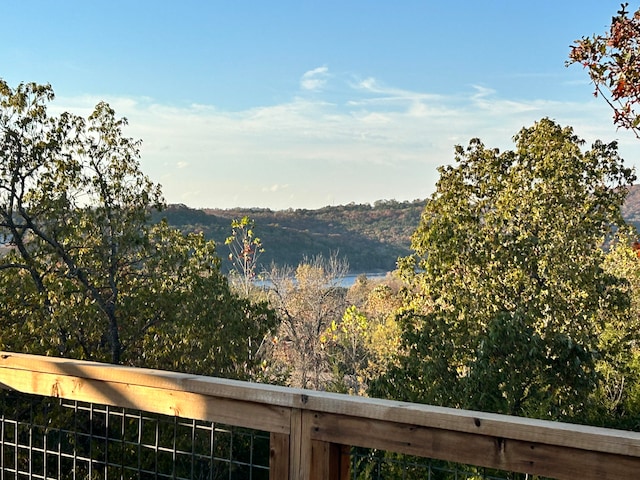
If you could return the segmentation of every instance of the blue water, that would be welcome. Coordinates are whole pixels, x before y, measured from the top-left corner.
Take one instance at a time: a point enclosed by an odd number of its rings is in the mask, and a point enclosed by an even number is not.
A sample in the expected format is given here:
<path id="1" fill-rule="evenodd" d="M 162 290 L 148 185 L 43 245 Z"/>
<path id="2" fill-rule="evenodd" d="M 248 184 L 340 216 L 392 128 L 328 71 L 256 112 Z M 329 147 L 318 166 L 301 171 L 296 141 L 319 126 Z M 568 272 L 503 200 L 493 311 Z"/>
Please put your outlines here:
<path id="1" fill-rule="evenodd" d="M 347 275 L 343 278 L 341 282 L 341 286 L 348 288 L 352 286 L 360 275 L 365 275 L 368 280 L 380 280 L 386 277 L 387 273 L 366 273 L 362 274 L 351 274 Z"/>
<path id="2" fill-rule="evenodd" d="M 387 273 L 360 273 L 356 274 L 349 274 L 344 276 L 340 282 L 340 286 L 345 288 L 349 288 L 353 286 L 359 276 L 364 275 L 366 276 L 368 280 L 379 280 L 384 279 L 387 275 Z M 262 279 L 255 282 L 258 286 L 266 287 L 270 285 L 269 281 L 265 279 Z"/>

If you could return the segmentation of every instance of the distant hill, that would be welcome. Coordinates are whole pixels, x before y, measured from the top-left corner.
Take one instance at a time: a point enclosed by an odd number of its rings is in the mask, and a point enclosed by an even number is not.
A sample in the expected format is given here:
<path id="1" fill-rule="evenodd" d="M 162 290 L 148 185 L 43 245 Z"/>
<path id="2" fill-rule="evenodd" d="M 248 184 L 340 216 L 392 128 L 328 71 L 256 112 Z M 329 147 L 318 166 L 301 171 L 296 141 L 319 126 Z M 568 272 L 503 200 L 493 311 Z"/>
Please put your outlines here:
<path id="1" fill-rule="evenodd" d="M 268 209 L 193 209 L 183 205 L 169 205 L 167 209 L 154 215 L 156 220 L 165 216 L 169 224 L 186 232 L 203 232 L 206 238 L 215 240 L 225 268 L 230 266 L 226 258 L 228 250 L 223 241 L 231 234 L 230 224 L 233 219 L 239 219 L 246 215 L 256 221 L 256 233 L 262 240 L 265 250 L 259 261 L 267 269 L 271 264 L 296 266 L 305 257 L 311 257 L 320 254 L 327 256 L 334 252 L 348 260 L 352 273 L 373 273 L 395 270 L 397 257 L 410 254 L 410 238 L 418 225 L 426 200 L 416 200 L 412 202 L 382 201 L 371 204 L 354 204 L 326 207 L 314 210 L 298 209 L 275 211 Z M 622 211 L 625 219 L 640 229 L 640 185 L 634 185 L 630 190 Z"/>
<path id="2" fill-rule="evenodd" d="M 626 221 L 633 224 L 640 232 L 640 185 L 633 185 L 630 189 L 628 194 L 624 205 L 622 209 L 622 214 Z"/>
<path id="3" fill-rule="evenodd" d="M 202 232 L 206 237 L 217 242 L 219 255 L 225 260 L 228 252 L 223 240 L 231 234 L 231 220 L 241 218 L 246 215 L 255 220 L 257 236 L 262 240 L 265 250 L 259 261 L 266 269 L 272 264 L 297 266 L 304 257 L 312 257 L 318 254 L 327 256 L 335 252 L 341 257 L 346 257 L 352 273 L 390 271 L 395 269 L 397 257 L 410 253 L 410 237 L 417 227 L 426 201 L 401 202 L 384 200 L 369 204 L 354 204 L 326 207 L 314 210 L 301 209 L 276 211 L 268 209 L 192 209 L 184 205 L 169 205 L 167 209 L 154 215 L 155 219 L 165 217 L 169 224 L 186 232 Z M 226 260 L 222 264 L 229 266 Z"/>

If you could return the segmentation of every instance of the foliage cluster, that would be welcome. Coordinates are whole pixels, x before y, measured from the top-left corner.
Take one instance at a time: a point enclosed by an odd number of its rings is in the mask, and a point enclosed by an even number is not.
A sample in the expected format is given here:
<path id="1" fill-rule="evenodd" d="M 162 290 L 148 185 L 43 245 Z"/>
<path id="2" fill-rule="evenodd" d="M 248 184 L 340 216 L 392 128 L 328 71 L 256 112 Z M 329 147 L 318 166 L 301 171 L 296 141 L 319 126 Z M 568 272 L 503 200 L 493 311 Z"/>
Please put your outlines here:
<path id="1" fill-rule="evenodd" d="M 163 208 L 160 188 L 143 175 L 138 165 L 140 142 L 123 136 L 126 120 L 117 118 L 111 106 L 101 102 L 87 119 L 67 113 L 50 117 L 47 108 L 54 96 L 50 85 L 22 84 L 13 89 L 0 79 L 0 236 L 11 244 L 0 258 L 0 291 L 5 292 L 0 306 L 0 348 L 4 349 L 202 373 L 249 378 L 255 373 L 258 349 L 266 332 L 274 325 L 275 316 L 265 303 L 255 303 L 233 294 L 222 272 L 214 243 L 195 233 L 185 234 L 169 227 L 166 222 L 149 223 L 150 211 Z"/>
<path id="2" fill-rule="evenodd" d="M 568 64 L 580 63 L 587 71 L 594 86 L 594 95 L 604 98 L 614 112 L 613 120 L 615 125 L 632 131 L 640 138 L 640 115 L 637 109 L 640 98 L 640 8 L 632 15 L 627 9 L 629 3 L 625 3 L 613 18 L 609 29 L 605 34 L 586 37 L 576 41 L 571 49 Z"/>
<path id="3" fill-rule="evenodd" d="M 399 314 L 403 352 L 395 366 L 375 386 L 376 392 L 405 400 L 542 418 L 586 421 L 596 409 L 594 393 L 607 385 L 601 374 L 606 371 L 614 375 L 628 368 L 627 357 L 621 362 L 620 351 L 637 356 L 637 319 L 630 315 L 628 279 L 606 268 L 606 243 L 615 245 L 614 251 L 630 249 L 620 211 L 628 187 L 636 177 L 631 170 L 624 167 L 615 143 L 595 142 L 587 152 L 581 149 L 583 142 L 569 129 L 544 118 L 531 127 L 522 129 L 515 139 L 517 149 L 500 153 L 474 138 L 467 148 L 456 148 L 456 166 L 441 167 L 437 190 L 427 205 L 412 243 L 415 253 L 400 262 L 400 272 L 411 290 Z"/>
<path id="4" fill-rule="evenodd" d="M 236 284 L 245 297 L 248 297 L 253 283 L 256 278 L 259 257 L 264 251 L 261 240 L 254 234 L 255 221 L 244 215 L 241 219 L 234 219 L 231 223 L 232 232 L 230 236 L 226 238 L 225 243 L 230 248 L 229 260 L 232 264 L 232 268 L 230 271 L 230 278 L 232 282 Z"/>

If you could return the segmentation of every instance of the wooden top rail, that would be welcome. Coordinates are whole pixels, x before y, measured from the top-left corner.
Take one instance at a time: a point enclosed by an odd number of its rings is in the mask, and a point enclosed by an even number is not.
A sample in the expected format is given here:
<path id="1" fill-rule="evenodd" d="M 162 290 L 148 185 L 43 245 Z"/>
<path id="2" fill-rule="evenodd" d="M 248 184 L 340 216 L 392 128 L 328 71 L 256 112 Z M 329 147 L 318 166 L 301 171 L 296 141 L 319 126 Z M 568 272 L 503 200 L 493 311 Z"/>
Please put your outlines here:
<path id="1" fill-rule="evenodd" d="M 0 352 L 0 387 L 28 393 L 136 409 L 152 412 L 223 423 L 272 432 L 272 441 L 280 439 L 280 453 L 287 457 L 289 479 L 328 478 L 328 468 L 318 466 L 332 456 L 323 444 L 361 446 L 519 472 L 539 474 L 555 478 L 638 478 L 640 470 L 640 433 L 400 402 L 289 388 L 171 372 L 5 352 Z"/>

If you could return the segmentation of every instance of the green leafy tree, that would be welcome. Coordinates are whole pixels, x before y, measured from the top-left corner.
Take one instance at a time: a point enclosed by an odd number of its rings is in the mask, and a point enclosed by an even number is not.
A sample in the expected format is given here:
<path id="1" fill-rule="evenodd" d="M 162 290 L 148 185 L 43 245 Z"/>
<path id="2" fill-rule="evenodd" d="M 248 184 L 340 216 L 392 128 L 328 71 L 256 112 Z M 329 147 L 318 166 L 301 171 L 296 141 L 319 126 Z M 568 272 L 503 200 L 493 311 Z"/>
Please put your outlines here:
<path id="1" fill-rule="evenodd" d="M 367 389 L 363 374 L 367 365 L 368 357 L 367 346 L 372 327 L 367 317 L 355 306 L 349 306 L 340 319 L 332 321 L 320 337 L 320 341 L 324 350 L 328 352 L 329 362 L 333 367 L 335 390 L 343 391 L 347 393 L 363 395 Z"/>
<path id="2" fill-rule="evenodd" d="M 160 187 L 144 176 L 139 167 L 139 142 L 122 135 L 127 121 L 117 118 L 111 106 L 101 102 L 87 119 L 67 113 L 50 117 L 46 106 L 53 98 L 52 87 L 25 83 L 13 89 L 0 79 L 0 235 L 11 240 L 11 248 L 0 259 L 0 281 L 2 297 L 0 304 L 0 344 L 3 348 L 112 362 L 162 367 L 170 364 L 180 370 L 194 368 L 205 374 L 199 363 L 212 365 L 207 373 L 227 372 L 236 376 L 246 375 L 256 360 L 256 347 L 248 347 L 247 336 L 255 335 L 254 344 L 260 345 L 265 332 L 274 325 L 274 317 L 265 306 L 241 301 L 232 293 L 221 271 L 214 244 L 197 235 L 184 235 L 163 223 L 150 225 L 150 212 L 163 206 Z M 204 356 L 197 359 L 187 353 L 198 341 Z"/>
<path id="3" fill-rule="evenodd" d="M 596 141 L 589 150 L 582 151 L 583 143 L 568 126 L 564 128 L 545 118 L 515 135 L 516 150 L 500 152 L 474 138 L 467 148 L 456 147 L 456 165 L 440 168 L 440 178 L 412 240 L 413 255 L 400 260 L 400 270 L 408 285 L 407 298 L 398 316 L 403 331 L 402 352 L 397 364 L 373 387 L 374 393 L 427 403 L 544 418 L 578 418 L 586 412 L 591 393 L 598 383 L 599 338 L 604 328 L 604 316 L 624 315 L 629 302 L 618 277 L 603 269 L 605 253 L 601 247 L 616 227 L 625 224 L 619 211 L 634 176 L 617 154 L 617 144 Z"/>
<path id="4" fill-rule="evenodd" d="M 589 423 L 636 430 L 640 428 L 638 420 L 640 412 L 640 261 L 635 238 L 635 232 L 626 230 L 618 231 L 616 241 L 608 251 L 603 266 L 606 272 L 624 280 L 621 287 L 630 300 L 629 308 L 622 312 L 604 312 L 605 324 L 599 339 L 599 350 L 601 354 L 595 366 L 602 377 L 598 387 L 593 393 L 594 409 L 590 414 Z"/>
<path id="5" fill-rule="evenodd" d="M 132 340 L 130 362 L 135 365 L 162 365 L 162 368 L 179 371 L 188 366 L 190 373 L 248 379 L 260 379 L 266 337 L 276 326 L 276 313 L 264 302 L 256 302 L 232 292 L 225 276 L 220 273 L 220 260 L 217 256 L 214 242 L 206 240 L 202 234 L 185 235 L 162 222 L 151 229 L 152 254 L 142 266 L 138 278 L 142 285 L 131 284 L 132 295 L 126 311 L 142 309 L 138 317 L 144 320 L 144 324 L 132 324 L 130 335 Z M 142 293 L 152 298 L 140 297 Z"/>
<path id="6" fill-rule="evenodd" d="M 629 3 L 625 3 L 613 18 L 609 29 L 605 34 L 586 37 L 576 41 L 571 49 L 568 64 L 579 63 L 586 69 L 595 88 L 594 95 L 602 97 L 614 111 L 614 124 L 632 131 L 640 138 L 640 116 L 637 110 L 640 100 L 640 8 L 632 16 L 627 9 Z"/>
<path id="7" fill-rule="evenodd" d="M 127 122 L 115 118 L 113 109 L 101 102 L 87 120 L 65 113 L 58 117 L 48 117 L 46 103 L 54 98 L 50 86 L 22 84 L 14 91 L 3 81 L 0 85 L 0 140 L 2 144 L 0 174 L 0 226 L 15 246 L 15 255 L 9 255 L 1 268 L 18 268 L 28 274 L 42 305 L 42 314 L 48 317 L 58 302 L 67 308 L 66 300 L 54 293 L 56 288 L 82 290 L 86 295 L 87 302 L 102 317 L 104 341 L 108 346 L 111 360 L 119 363 L 122 349 L 117 312 L 119 294 L 117 277 L 122 264 L 140 253 L 145 233 L 144 222 L 148 208 L 160 206 L 160 190 L 139 172 L 137 161 L 139 142 L 122 136 L 122 128 Z M 59 336 L 66 337 L 69 333 L 62 327 Z"/>

